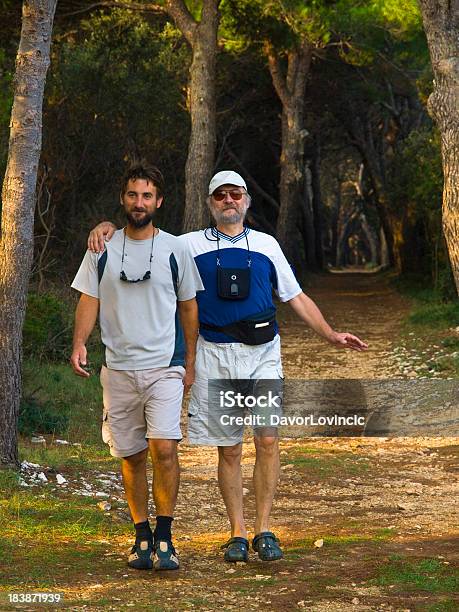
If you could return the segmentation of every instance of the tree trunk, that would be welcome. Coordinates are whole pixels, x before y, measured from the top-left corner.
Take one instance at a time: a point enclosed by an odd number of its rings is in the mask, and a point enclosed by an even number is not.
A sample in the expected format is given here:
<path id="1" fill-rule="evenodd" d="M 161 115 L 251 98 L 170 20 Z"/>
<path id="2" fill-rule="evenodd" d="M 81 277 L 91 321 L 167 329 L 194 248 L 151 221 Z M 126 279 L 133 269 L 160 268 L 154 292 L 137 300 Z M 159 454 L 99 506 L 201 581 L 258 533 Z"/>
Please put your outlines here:
<path id="1" fill-rule="evenodd" d="M 297 254 L 298 250 L 296 245 L 299 238 L 298 225 L 298 203 L 301 196 L 301 184 L 303 177 L 303 159 L 305 131 L 303 125 L 305 85 L 310 66 L 312 55 L 312 48 L 307 42 L 303 45 L 289 52 L 287 72 L 286 77 L 282 73 L 279 60 L 270 46 L 266 48 L 273 85 L 282 103 L 282 149 L 280 163 L 280 210 L 277 222 L 277 237 L 288 259 L 292 260 Z"/>
<path id="2" fill-rule="evenodd" d="M 313 270 L 317 267 L 315 254 L 315 245 L 316 241 L 315 237 L 313 211 L 313 199 L 314 195 L 312 185 L 312 173 L 309 165 L 310 161 L 306 161 L 304 168 L 303 201 L 302 211 L 303 213 L 303 239 L 306 262 L 308 269 Z"/>
<path id="3" fill-rule="evenodd" d="M 378 245 L 376 237 L 372 229 L 369 224 L 365 214 L 361 212 L 360 218 L 361 226 L 364 233 L 368 242 L 370 253 L 371 263 L 375 265 L 378 263 Z"/>
<path id="4" fill-rule="evenodd" d="M 203 0 L 200 22 L 195 21 L 182 0 L 167 0 L 166 8 L 192 48 L 192 62 L 190 70 L 188 101 L 191 120 L 191 131 L 185 173 L 185 186 L 186 198 L 182 230 L 186 232 L 208 226 L 209 216 L 206 200 L 208 186 L 214 167 L 216 140 L 216 105 L 215 72 L 217 49 L 217 34 L 219 19 L 218 0 Z"/>
<path id="5" fill-rule="evenodd" d="M 369 246 L 370 252 L 371 263 L 375 265 L 378 263 L 378 253 L 379 251 L 377 238 L 372 228 L 369 224 L 364 209 L 364 189 L 363 184 L 364 168 L 364 164 L 361 162 L 357 178 L 354 184 L 358 201 L 358 208 L 361 210 L 360 215 L 360 220 L 361 226 L 367 240 Z"/>
<path id="6" fill-rule="evenodd" d="M 333 205 L 332 209 L 331 220 L 331 263 L 336 267 L 340 265 L 339 261 L 340 255 L 338 251 L 338 228 L 340 219 L 341 207 L 341 182 L 342 181 L 338 180 L 338 187 L 336 193 L 336 198 Z"/>
<path id="7" fill-rule="evenodd" d="M 320 178 L 321 154 L 321 148 L 319 135 L 317 133 L 314 139 L 314 154 L 312 166 L 313 200 L 313 213 L 315 236 L 315 244 L 316 262 L 319 269 L 323 269 L 324 265 L 322 235 L 324 222 L 323 221 L 323 205 L 321 193 Z"/>
<path id="8" fill-rule="evenodd" d="M 379 235 L 380 251 L 380 264 L 382 268 L 386 268 L 390 266 L 390 262 L 387 243 L 386 237 L 384 229 L 381 224 Z"/>
<path id="9" fill-rule="evenodd" d="M 459 294 L 459 0 L 420 0 L 423 21 L 429 47 L 434 77 L 434 89 L 428 101 L 428 109 L 440 129 L 444 180 L 443 203 L 443 228 L 457 290 Z"/>
<path id="10" fill-rule="evenodd" d="M 37 174 L 41 150 L 42 128 L 42 106 L 46 75 L 50 60 L 50 49 L 53 21 L 57 0 L 24 0 L 23 4 L 21 37 L 16 62 L 14 98 L 10 126 L 9 152 L 2 194 L 2 229 L 0 245 L 0 351 L 1 355 L 0 370 L 0 465 L 13 466 L 18 464 L 17 441 L 17 421 L 21 391 L 21 368 L 22 330 L 25 313 L 28 282 L 33 255 L 33 232 Z"/>
<path id="11" fill-rule="evenodd" d="M 365 128 L 360 118 L 355 113 L 351 107 L 350 112 L 351 117 L 348 124 L 348 128 L 352 136 L 353 141 L 360 153 L 372 185 L 376 202 L 379 217 L 387 242 L 388 254 L 390 265 L 394 265 L 399 272 L 401 271 L 400 262 L 400 257 L 397 251 L 401 244 L 402 235 L 395 235 L 398 230 L 397 219 L 394 219 L 390 209 L 390 201 L 386 190 L 384 173 L 381 164 L 382 161 L 378 155 L 373 139 L 372 129 L 368 122 Z"/>

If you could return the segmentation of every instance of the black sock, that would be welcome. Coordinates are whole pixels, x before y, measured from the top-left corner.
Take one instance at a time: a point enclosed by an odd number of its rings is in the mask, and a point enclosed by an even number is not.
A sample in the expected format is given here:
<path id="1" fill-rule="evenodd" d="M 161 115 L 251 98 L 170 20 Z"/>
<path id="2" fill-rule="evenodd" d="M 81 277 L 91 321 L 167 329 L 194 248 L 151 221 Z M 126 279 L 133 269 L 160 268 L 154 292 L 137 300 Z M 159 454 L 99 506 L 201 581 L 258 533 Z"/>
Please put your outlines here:
<path id="1" fill-rule="evenodd" d="M 153 538 L 153 534 L 148 520 L 135 524 L 136 536 L 136 541 L 138 542 L 147 540 L 152 542 Z"/>
<path id="2" fill-rule="evenodd" d="M 156 526 L 154 532 L 154 537 L 155 541 L 169 541 L 172 539 L 171 532 L 171 525 L 174 517 L 166 516 L 156 516 Z"/>

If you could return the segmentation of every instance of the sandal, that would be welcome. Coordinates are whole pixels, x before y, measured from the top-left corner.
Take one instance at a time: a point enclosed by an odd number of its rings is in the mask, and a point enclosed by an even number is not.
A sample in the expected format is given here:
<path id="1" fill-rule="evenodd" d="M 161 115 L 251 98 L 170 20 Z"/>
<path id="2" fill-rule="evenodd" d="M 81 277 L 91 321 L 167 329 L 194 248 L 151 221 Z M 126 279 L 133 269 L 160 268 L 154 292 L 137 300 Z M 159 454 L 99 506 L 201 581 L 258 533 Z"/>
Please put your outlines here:
<path id="1" fill-rule="evenodd" d="M 135 569 L 143 570 L 147 570 L 152 569 L 153 565 L 152 559 L 153 549 L 153 542 L 149 540 L 145 540 L 141 541 L 137 541 L 132 548 L 128 558 L 128 566 Z"/>
<path id="2" fill-rule="evenodd" d="M 221 549 L 227 548 L 224 555 L 224 560 L 228 562 L 248 562 L 248 549 L 249 543 L 247 539 L 240 537 L 231 537 L 225 544 L 221 546 Z"/>
<path id="3" fill-rule="evenodd" d="M 170 540 L 164 541 L 157 540 L 154 544 L 153 566 L 155 570 L 174 570 L 179 568 L 179 561 L 174 546 Z"/>
<path id="4" fill-rule="evenodd" d="M 279 545 L 280 543 L 277 537 L 272 532 L 266 531 L 267 532 L 262 532 L 255 536 L 252 542 L 252 548 L 257 552 L 260 559 L 264 561 L 268 561 L 279 560 L 284 556 Z"/>

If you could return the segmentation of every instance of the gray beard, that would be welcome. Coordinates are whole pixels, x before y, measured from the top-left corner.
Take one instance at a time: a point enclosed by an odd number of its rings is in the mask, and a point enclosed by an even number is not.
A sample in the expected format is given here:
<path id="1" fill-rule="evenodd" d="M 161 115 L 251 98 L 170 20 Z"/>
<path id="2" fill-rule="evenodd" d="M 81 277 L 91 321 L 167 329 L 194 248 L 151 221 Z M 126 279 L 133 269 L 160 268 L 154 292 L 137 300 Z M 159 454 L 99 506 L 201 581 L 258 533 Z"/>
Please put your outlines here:
<path id="1" fill-rule="evenodd" d="M 240 213 L 234 210 L 232 214 L 228 215 L 229 214 L 223 215 L 224 211 L 220 212 L 212 211 L 213 216 L 217 224 L 221 224 L 223 225 L 228 224 L 228 225 L 232 224 L 236 224 L 244 221 L 246 214 L 246 210 L 244 213 Z"/>

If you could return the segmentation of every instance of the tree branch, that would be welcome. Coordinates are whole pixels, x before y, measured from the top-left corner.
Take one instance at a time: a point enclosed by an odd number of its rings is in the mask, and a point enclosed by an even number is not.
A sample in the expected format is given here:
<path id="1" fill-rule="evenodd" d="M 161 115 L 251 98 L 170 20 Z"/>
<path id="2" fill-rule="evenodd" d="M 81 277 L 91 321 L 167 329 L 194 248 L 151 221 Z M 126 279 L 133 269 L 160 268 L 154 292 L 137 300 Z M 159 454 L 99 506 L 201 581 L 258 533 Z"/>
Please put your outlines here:
<path id="1" fill-rule="evenodd" d="M 286 86 L 289 94 L 293 94 L 297 78 L 299 61 L 299 54 L 298 49 L 293 49 L 288 52 L 288 60 L 286 82 Z"/>
<path id="2" fill-rule="evenodd" d="M 201 15 L 201 21 L 208 19 L 214 20 L 218 16 L 219 6 L 220 2 L 216 0 L 203 0 L 203 3 Z"/>
<path id="3" fill-rule="evenodd" d="M 59 17 L 68 17 L 90 11 L 97 8 L 123 8 L 138 11 L 145 12 L 166 13 L 165 7 L 151 3 L 125 2 L 114 0 L 100 0 L 102 1 L 93 3 L 85 7 L 71 12 L 60 14 Z"/>
<path id="4" fill-rule="evenodd" d="M 197 26 L 196 22 L 187 8 L 183 0 L 166 0 L 166 9 L 168 13 L 173 19 L 187 41 L 192 47 L 194 40 L 194 34 Z"/>
<path id="5" fill-rule="evenodd" d="M 240 160 L 235 154 L 228 146 L 225 142 L 225 147 L 227 152 L 229 156 L 239 167 L 248 181 L 254 188 L 272 207 L 277 214 L 280 207 L 278 202 L 260 186 L 256 180 L 251 176 Z"/>
<path id="6" fill-rule="evenodd" d="M 268 60 L 268 64 L 274 87 L 284 107 L 288 107 L 290 103 L 290 96 L 287 87 L 285 78 L 282 73 L 278 57 L 274 53 L 273 49 L 269 45 L 265 45 L 265 50 Z"/>
<path id="7" fill-rule="evenodd" d="M 298 51 L 298 64 L 296 70 L 296 76 L 292 93 L 295 98 L 303 97 L 304 95 L 306 80 L 309 73 L 313 50 L 309 43 L 305 42 Z"/>

